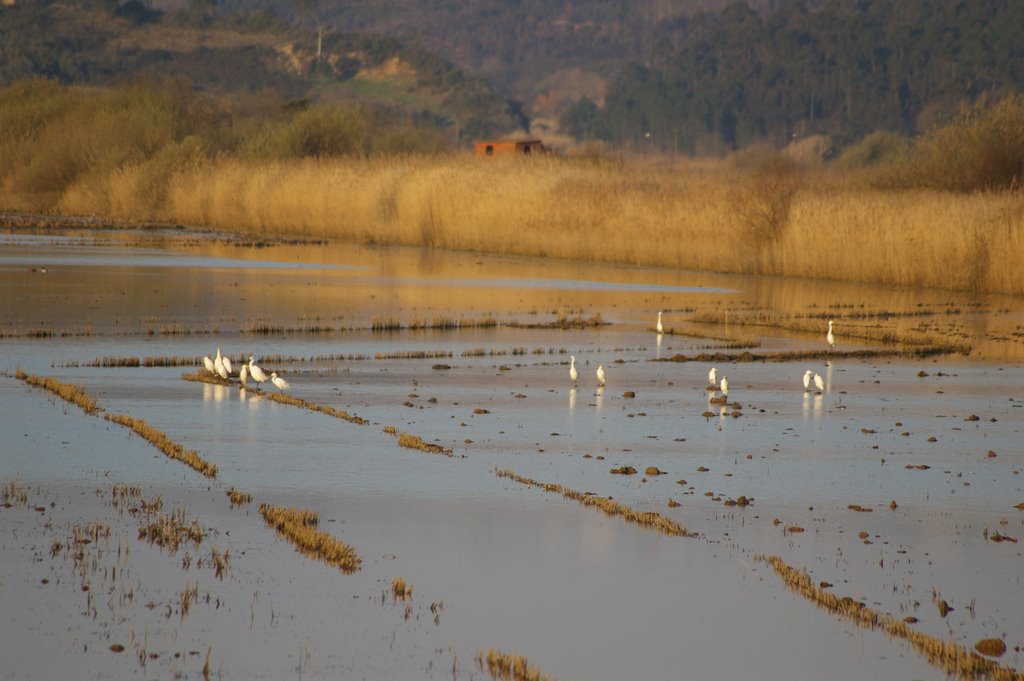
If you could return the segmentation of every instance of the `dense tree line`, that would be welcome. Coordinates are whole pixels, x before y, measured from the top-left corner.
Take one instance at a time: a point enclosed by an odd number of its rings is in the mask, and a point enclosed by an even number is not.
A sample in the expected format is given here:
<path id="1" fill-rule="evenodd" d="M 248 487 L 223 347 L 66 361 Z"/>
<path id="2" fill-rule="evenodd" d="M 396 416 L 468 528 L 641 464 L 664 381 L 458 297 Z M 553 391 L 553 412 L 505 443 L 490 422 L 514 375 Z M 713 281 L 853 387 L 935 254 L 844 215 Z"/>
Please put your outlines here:
<path id="1" fill-rule="evenodd" d="M 629 147 L 696 152 L 728 150 L 761 140 L 782 144 L 799 135 L 826 134 L 844 143 L 877 129 L 916 134 L 950 118 L 968 101 L 995 100 L 1024 87 L 1024 3 L 1013 0 L 831 0 L 812 10 L 798 4 L 763 17 L 741 2 L 716 15 L 704 14 L 685 21 L 678 48 L 662 39 L 645 63 L 634 62 L 622 70 L 611 86 L 602 108 L 587 100 L 578 101 L 562 118 L 563 126 L 580 139 L 603 139 Z"/>

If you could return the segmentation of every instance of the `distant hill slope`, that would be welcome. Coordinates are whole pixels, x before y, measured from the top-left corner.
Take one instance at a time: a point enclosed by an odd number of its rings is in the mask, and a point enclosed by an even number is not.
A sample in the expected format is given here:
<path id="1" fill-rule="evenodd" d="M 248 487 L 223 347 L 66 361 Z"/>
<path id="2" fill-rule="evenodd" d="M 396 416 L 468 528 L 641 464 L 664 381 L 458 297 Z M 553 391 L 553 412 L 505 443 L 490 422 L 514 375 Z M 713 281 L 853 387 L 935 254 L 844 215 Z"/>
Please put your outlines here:
<path id="1" fill-rule="evenodd" d="M 218 0 L 219 8 L 261 7 L 310 25 L 317 19 L 341 31 L 367 30 L 383 35 L 393 36 L 446 57 L 461 67 L 483 76 L 499 91 L 522 102 L 537 116 L 558 116 L 580 93 L 600 100 L 608 79 L 630 61 L 646 62 L 660 42 L 678 46 L 686 22 L 699 13 L 717 13 L 742 0 L 508 0 L 464 0 L 456 3 L 433 0 L 324 0 L 302 3 L 291 0 Z M 767 12 L 795 4 L 798 0 L 746 0 L 756 11 Z M 804 0 L 804 4 L 818 5 L 822 0 Z M 299 10 L 301 4 L 311 9 Z"/>
<path id="2" fill-rule="evenodd" d="M 394 116 L 449 129 L 451 140 L 463 143 L 477 136 L 507 133 L 529 125 L 516 105 L 497 95 L 483 79 L 466 74 L 446 60 L 419 47 L 409 47 L 398 40 L 365 33 L 324 32 L 318 41 L 317 33 L 287 24 L 268 11 L 220 11 L 199 9 L 204 3 L 186 3 L 186 10 L 159 12 L 137 2 L 120 4 L 104 0 L 73 2 L 47 2 L 43 0 L 0 7 L 0 86 L 31 77 L 48 77 L 66 84 L 102 86 L 137 77 L 182 79 L 196 89 L 258 107 L 261 100 L 310 100 L 316 102 L 357 101 Z"/>

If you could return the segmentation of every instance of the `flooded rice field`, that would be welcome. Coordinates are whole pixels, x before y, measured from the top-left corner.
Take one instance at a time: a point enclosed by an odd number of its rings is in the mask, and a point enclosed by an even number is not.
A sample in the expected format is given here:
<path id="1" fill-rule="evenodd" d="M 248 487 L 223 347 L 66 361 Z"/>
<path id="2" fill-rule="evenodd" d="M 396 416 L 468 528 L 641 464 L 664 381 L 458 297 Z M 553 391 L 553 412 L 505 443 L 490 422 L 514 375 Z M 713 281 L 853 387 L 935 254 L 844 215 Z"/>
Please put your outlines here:
<path id="1" fill-rule="evenodd" d="M 400 249 L 245 241 L 189 231 L 0 233 L 0 604 L 0 679 L 102 678 L 339 679 L 705 679 L 1022 678 L 1024 630 L 1024 305 L 1012 298 Z M 231 360 L 223 379 L 203 366 L 219 353 Z"/>

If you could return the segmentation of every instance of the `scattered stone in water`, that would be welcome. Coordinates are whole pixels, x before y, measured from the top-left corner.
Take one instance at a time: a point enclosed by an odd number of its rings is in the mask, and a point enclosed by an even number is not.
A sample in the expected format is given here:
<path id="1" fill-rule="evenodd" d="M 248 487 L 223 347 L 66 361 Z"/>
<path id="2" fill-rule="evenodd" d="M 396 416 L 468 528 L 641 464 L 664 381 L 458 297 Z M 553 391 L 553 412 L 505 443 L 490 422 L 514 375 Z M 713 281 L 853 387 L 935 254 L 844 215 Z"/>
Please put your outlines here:
<path id="1" fill-rule="evenodd" d="M 801 533 L 805 531 L 803 527 L 797 526 L 788 526 L 790 527 L 786 528 L 788 532 L 793 533 Z"/>
<path id="2" fill-rule="evenodd" d="M 914 624 L 920 621 L 917 617 L 911 615 L 904 618 L 903 622 L 910 624 Z"/>
<path id="3" fill-rule="evenodd" d="M 610 471 L 611 474 L 626 475 L 633 475 L 637 473 L 636 469 L 630 466 L 623 466 L 618 468 L 612 468 Z"/>
<path id="4" fill-rule="evenodd" d="M 989 458 L 993 458 L 997 457 L 997 455 L 994 451 L 990 450 L 987 453 L 987 457 Z"/>
<path id="5" fill-rule="evenodd" d="M 1005 643 L 1000 639 L 989 638 L 991 639 L 982 639 L 975 644 L 975 649 L 981 654 L 993 657 L 1000 657 L 1005 653 L 1007 648 Z"/>
<path id="6" fill-rule="evenodd" d="M 968 416 L 964 419 L 964 421 L 969 422 L 975 422 L 980 420 L 980 417 L 976 415 L 973 414 Z"/>
<path id="7" fill-rule="evenodd" d="M 866 513 L 867 512 L 873 512 L 873 509 L 864 507 L 858 504 L 848 504 L 848 509 L 858 512 Z"/>
<path id="8" fill-rule="evenodd" d="M 677 481 L 676 484 L 683 485 L 687 485 L 688 483 L 685 479 L 681 479 Z M 1024 504 L 1020 505 L 1023 506 L 1024 506 Z"/>
<path id="9" fill-rule="evenodd" d="M 702 466 L 701 466 L 697 468 L 697 472 L 703 473 L 704 472 L 708 472 L 710 469 L 706 467 Z"/>
<path id="10" fill-rule="evenodd" d="M 450 370 L 451 366 L 447 364 L 436 364 L 432 366 L 432 369 L 437 370 Z"/>
<path id="11" fill-rule="evenodd" d="M 894 510 L 898 508 L 898 505 L 896 501 L 892 500 L 889 505 L 890 508 Z"/>
<path id="12" fill-rule="evenodd" d="M 740 495 L 736 500 L 736 504 L 741 507 L 746 507 L 751 503 L 752 499 L 745 496 L 746 495 Z"/>
<path id="13" fill-rule="evenodd" d="M 630 390 L 623 392 L 622 398 L 635 398 L 635 392 Z"/>
<path id="14" fill-rule="evenodd" d="M 861 432 L 865 434 L 875 434 L 877 431 L 873 429 L 867 428 L 861 428 L 860 431 Z"/>
<path id="15" fill-rule="evenodd" d="M 918 378 L 919 377 L 927 377 L 929 374 L 926 372 L 922 370 L 917 373 Z"/>
<path id="16" fill-rule="evenodd" d="M 473 413 L 476 414 L 490 414 L 489 410 L 482 408 L 477 407 L 479 408 L 474 408 Z"/>
<path id="17" fill-rule="evenodd" d="M 645 474 L 651 476 L 656 476 L 661 475 L 666 473 L 655 466 L 650 466 L 645 469 Z"/>
<path id="18" fill-rule="evenodd" d="M 681 504 L 673 499 L 669 499 L 668 503 L 668 507 L 671 508 L 676 508 L 681 506 Z"/>
<path id="19" fill-rule="evenodd" d="M 826 589 L 831 588 L 835 585 L 826 581 L 821 581 L 819 585 L 821 589 Z"/>
<path id="20" fill-rule="evenodd" d="M 118 643 L 116 643 L 111 645 L 109 649 L 113 652 L 117 653 L 121 653 L 125 650 L 125 646 Z"/>
<path id="21" fill-rule="evenodd" d="M 859 538 L 863 539 L 867 539 L 869 537 L 869 533 L 865 531 L 862 531 L 858 533 Z"/>
<path id="22" fill-rule="evenodd" d="M 937 437 L 933 436 L 930 436 L 927 440 L 927 442 L 932 443 L 938 442 L 937 441 Z"/>

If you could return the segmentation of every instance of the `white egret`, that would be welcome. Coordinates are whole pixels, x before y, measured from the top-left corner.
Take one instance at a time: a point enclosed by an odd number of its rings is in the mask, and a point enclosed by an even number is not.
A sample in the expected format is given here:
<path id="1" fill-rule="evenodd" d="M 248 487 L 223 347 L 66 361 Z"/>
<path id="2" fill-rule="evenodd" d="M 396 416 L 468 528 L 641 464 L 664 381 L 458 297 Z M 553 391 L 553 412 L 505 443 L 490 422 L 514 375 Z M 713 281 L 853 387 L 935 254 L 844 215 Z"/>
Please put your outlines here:
<path id="1" fill-rule="evenodd" d="M 599 364 L 596 371 L 596 374 L 599 385 L 604 386 L 606 382 L 606 377 L 604 369 L 602 364 Z"/>
<path id="2" fill-rule="evenodd" d="M 254 357 L 250 355 L 248 367 L 248 373 L 257 383 L 257 388 L 263 382 L 267 381 L 268 377 L 261 367 L 254 364 Z"/>
<path id="3" fill-rule="evenodd" d="M 225 368 L 223 364 L 223 359 L 218 350 L 218 353 L 214 360 L 214 368 L 217 375 L 223 379 L 228 379 L 228 373 Z"/>
<path id="4" fill-rule="evenodd" d="M 717 367 L 712 367 L 709 371 L 708 375 L 709 387 L 710 388 L 717 386 Z"/>
<path id="5" fill-rule="evenodd" d="M 657 320 L 656 325 L 656 330 L 658 334 L 662 334 L 664 331 L 662 320 L 662 311 L 659 311 Z"/>
<path id="6" fill-rule="evenodd" d="M 826 338 L 828 343 L 830 347 L 830 351 L 834 349 L 835 345 L 835 338 L 833 330 L 833 326 L 834 324 L 833 320 L 829 320 L 828 325 L 828 330 Z"/>
<path id="7" fill-rule="evenodd" d="M 241 387 L 246 387 L 248 375 L 248 364 L 242 363 L 239 370 L 239 379 Z"/>
<path id="8" fill-rule="evenodd" d="M 271 381 L 280 391 L 284 391 L 290 389 L 289 383 L 283 378 L 278 376 L 276 372 L 272 372 L 270 377 Z"/>
<path id="9" fill-rule="evenodd" d="M 722 376 L 720 383 L 720 389 L 722 393 L 723 397 L 727 397 L 728 393 L 728 380 L 726 376 Z"/>
<path id="10" fill-rule="evenodd" d="M 222 363 L 224 368 L 229 375 L 231 374 L 233 369 L 231 359 L 226 355 L 222 357 Z"/>
<path id="11" fill-rule="evenodd" d="M 579 373 L 575 365 L 575 357 L 571 355 L 571 363 L 569 373 L 571 380 L 575 383 L 577 382 L 579 377 Z"/>
<path id="12" fill-rule="evenodd" d="M 824 390 L 824 381 L 821 375 L 815 373 L 813 378 L 814 384 L 818 391 L 820 392 Z"/>
<path id="13" fill-rule="evenodd" d="M 203 363 L 206 370 L 211 374 L 216 373 L 214 363 L 208 356 L 203 356 Z"/>
<path id="14" fill-rule="evenodd" d="M 812 370 L 808 369 L 803 376 L 803 383 L 805 391 L 810 389 L 810 384 L 812 379 L 815 374 Z"/>

